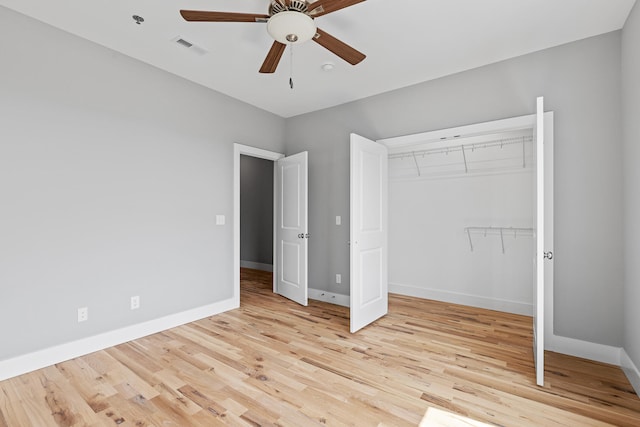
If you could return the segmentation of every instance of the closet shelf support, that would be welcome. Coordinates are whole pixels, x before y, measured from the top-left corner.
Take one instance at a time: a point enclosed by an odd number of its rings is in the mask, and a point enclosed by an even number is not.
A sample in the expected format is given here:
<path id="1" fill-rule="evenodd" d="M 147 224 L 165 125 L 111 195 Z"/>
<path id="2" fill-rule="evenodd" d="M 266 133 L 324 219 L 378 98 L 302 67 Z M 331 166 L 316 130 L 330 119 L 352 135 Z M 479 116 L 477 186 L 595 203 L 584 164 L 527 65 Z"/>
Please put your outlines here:
<path id="1" fill-rule="evenodd" d="M 480 227 L 474 226 L 472 227 L 465 227 L 464 231 L 467 235 L 471 252 L 474 252 L 473 240 L 471 234 L 474 233 L 482 233 L 485 237 L 488 235 L 500 235 L 501 243 L 502 254 L 506 253 L 505 247 L 504 236 L 505 232 L 510 233 L 512 232 L 514 239 L 518 237 L 518 234 L 525 236 L 527 235 L 535 237 L 535 230 L 532 228 L 506 227 L 495 227 L 491 226 L 487 227 Z"/>
<path id="2" fill-rule="evenodd" d="M 465 170 L 465 173 L 468 173 L 468 167 L 465 150 L 464 145 L 462 145 L 460 146 L 463 158 Z"/>
<path id="3" fill-rule="evenodd" d="M 419 178 L 421 175 L 421 173 L 419 165 L 416 157 L 415 152 L 412 152 L 412 154 L 416 167 L 418 175 Z"/>

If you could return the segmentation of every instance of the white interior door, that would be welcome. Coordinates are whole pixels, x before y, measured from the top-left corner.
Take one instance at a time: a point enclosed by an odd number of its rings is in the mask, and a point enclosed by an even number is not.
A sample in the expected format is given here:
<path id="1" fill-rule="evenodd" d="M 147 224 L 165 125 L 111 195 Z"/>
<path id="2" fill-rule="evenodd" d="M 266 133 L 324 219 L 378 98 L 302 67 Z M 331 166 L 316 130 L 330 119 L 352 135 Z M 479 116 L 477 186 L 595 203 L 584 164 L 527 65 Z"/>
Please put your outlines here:
<path id="1" fill-rule="evenodd" d="M 388 182 L 388 159 L 386 146 L 367 139 L 355 134 L 351 134 L 350 182 L 350 331 L 353 333 L 386 314 L 388 309 L 388 230 L 387 226 Z"/>
<path id="2" fill-rule="evenodd" d="M 544 360 L 545 332 L 550 326 L 545 327 L 545 309 L 552 309 L 545 306 L 545 299 L 549 300 L 544 291 L 551 290 L 553 277 L 551 260 L 553 256 L 552 247 L 553 239 L 552 235 L 553 231 L 552 216 L 553 211 L 552 198 L 553 194 L 552 179 L 553 155 L 552 148 L 553 136 L 549 134 L 552 130 L 552 123 L 545 124 L 544 101 L 543 97 L 538 97 L 537 101 L 535 134 L 536 140 L 536 209 L 535 213 L 536 243 L 534 274 L 534 323 L 533 327 L 534 337 L 534 354 L 536 373 L 536 383 L 540 386 L 544 386 Z"/>
<path id="3" fill-rule="evenodd" d="M 308 164 L 308 152 L 302 152 L 276 161 L 276 253 L 275 251 L 277 265 L 276 272 L 277 277 L 275 281 L 277 293 L 298 303 L 305 306 L 308 304 Z"/>

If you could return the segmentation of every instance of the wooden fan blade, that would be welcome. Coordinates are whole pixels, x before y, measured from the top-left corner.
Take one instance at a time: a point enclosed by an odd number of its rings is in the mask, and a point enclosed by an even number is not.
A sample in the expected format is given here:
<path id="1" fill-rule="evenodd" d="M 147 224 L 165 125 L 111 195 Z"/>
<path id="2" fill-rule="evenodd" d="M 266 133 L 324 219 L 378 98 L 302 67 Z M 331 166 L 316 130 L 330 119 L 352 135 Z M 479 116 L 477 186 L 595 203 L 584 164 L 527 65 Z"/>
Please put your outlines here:
<path id="1" fill-rule="evenodd" d="M 259 71 L 261 73 L 274 73 L 285 50 L 286 45 L 281 43 L 275 40 L 263 63 Z"/>
<path id="2" fill-rule="evenodd" d="M 359 63 L 366 58 L 366 55 L 360 52 L 317 27 L 317 32 L 313 40 L 349 63 L 355 65 Z"/>
<path id="3" fill-rule="evenodd" d="M 357 4 L 366 0 L 317 0 L 317 1 L 309 5 L 310 15 L 316 17 L 322 16 L 327 14 Z"/>
<path id="4" fill-rule="evenodd" d="M 266 22 L 270 15 L 260 14 L 239 13 L 227 12 L 203 11 L 189 10 L 180 10 L 180 13 L 186 21 L 195 22 L 193 21 L 202 22 Z"/>

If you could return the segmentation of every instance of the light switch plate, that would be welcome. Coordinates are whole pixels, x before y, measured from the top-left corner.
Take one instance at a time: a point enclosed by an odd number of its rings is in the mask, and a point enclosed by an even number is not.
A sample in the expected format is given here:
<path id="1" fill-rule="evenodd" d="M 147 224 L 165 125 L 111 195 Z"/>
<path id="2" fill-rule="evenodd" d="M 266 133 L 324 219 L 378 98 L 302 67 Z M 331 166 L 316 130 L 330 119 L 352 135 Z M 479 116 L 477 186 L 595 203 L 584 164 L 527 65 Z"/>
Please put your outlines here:
<path id="1" fill-rule="evenodd" d="M 336 216 L 336 225 L 341 225 L 341 216 L 337 215 L 339 216 Z"/>
<path id="2" fill-rule="evenodd" d="M 216 215 L 216 225 L 225 225 L 225 215 Z"/>

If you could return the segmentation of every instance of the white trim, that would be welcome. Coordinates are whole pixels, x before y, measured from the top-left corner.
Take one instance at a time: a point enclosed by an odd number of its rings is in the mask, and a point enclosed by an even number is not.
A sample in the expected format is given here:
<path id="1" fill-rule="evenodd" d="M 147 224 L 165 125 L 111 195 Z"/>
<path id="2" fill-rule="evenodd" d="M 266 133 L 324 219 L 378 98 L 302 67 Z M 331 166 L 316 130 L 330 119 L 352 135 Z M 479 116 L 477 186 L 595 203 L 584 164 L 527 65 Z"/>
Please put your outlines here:
<path id="1" fill-rule="evenodd" d="M 234 143 L 233 164 L 233 239 L 233 298 L 238 307 L 240 303 L 240 156 L 245 155 L 275 161 L 285 156 L 282 154 L 237 143 Z M 274 251 L 274 266 L 276 265 L 275 250 Z M 274 288 L 276 275 L 274 273 Z M 274 230 L 275 228 L 275 215 L 274 217 Z M 274 189 L 275 187 L 275 175 L 274 177 Z"/>
<path id="2" fill-rule="evenodd" d="M 350 307 L 350 296 L 348 295 L 334 293 L 318 289 L 308 288 L 308 298 L 311 299 L 330 303 L 346 307 Z"/>
<path id="3" fill-rule="evenodd" d="M 523 315 L 531 316 L 533 312 L 533 308 L 532 304 L 528 303 L 513 301 L 468 294 L 418 287 L 410 285 L 394 283 L 389 282 L 389 292 L 409 296 L 451 303 L 476 307 Z"/>
<path id="4" fill-rule="evenodd" d="M 633 362 L 624 349 L 621 349 L 621 368 L 622 368 L 634 389 L 637 395 L 640 397 L 640 371 L 636 365 Z"/>
<path id="5" fill-rule="evenodd" d="M 545 336 L 545 350 L 551 351 L 604 363 L 620 366 L 621 362 L 621 348 L 617 347 L 590 342 L 567 337 L 559 336 L 554 334 L 550 336 Z"/>
<path id="6" fill-rule="evenodd" d="M 536 121 L 536 114 L 528 115 L 485 122 L 439 130 L 424 132 L 416 134 L 400 136 L 376 140 L 390 148 L 394 148 L 422 143 L 437 142 L 441 142 L 443 138 L 456 138 L 469 137 L 486 134 L 532 128 Z"/>
<path id="7" fill-rule="evenodd" d="M 240 267 L 270 272 L 273 272 L 273 264 L 262 263 L 250 261 L 242 260 L 240 260 Z"/>
<path id="8" fill-rule="evenodd" d="M 278 256 L 277 227 L 277 223 L 278 207 L 277 203 L 279 192 L 277 180 L 278 166 L 278 161 L 273 161 L 273 193 L 272 214 L 273 218 L 272 241 L 272 273 L 272 292 L 277 294 L 277 287 L 278 279 L 277 275 L 278 271 L 277 264 L 279 260 Z"/>
<path id="9" fill-rule="evenodd" d="M 13 358 L 0 361 L 0 381 L 94 352 L 188 323 L 224 312 L 238 307 L 233 298 L 148 321 L 63 344 L 40 350 Z"/>

